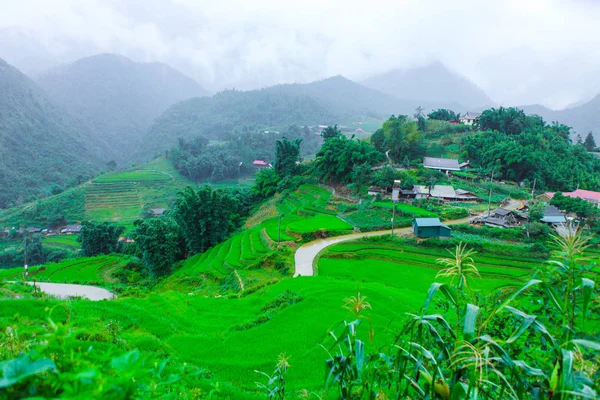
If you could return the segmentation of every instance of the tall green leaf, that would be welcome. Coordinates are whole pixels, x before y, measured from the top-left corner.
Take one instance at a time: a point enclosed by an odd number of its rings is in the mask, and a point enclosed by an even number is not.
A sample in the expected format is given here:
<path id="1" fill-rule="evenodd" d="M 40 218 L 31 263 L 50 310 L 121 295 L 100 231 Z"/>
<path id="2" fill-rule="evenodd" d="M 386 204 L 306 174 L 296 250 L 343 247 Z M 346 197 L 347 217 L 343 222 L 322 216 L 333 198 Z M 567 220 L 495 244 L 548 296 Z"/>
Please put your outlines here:
<path id="1" fill-rule="evenodd" d="M 476 328 L 476 319 L 479 312 L 479 307 L 472 304 L 467 304 L 467 307 L 465 317 L 463 332 L 465 340 L 470 341 L 474 336 Z"/>

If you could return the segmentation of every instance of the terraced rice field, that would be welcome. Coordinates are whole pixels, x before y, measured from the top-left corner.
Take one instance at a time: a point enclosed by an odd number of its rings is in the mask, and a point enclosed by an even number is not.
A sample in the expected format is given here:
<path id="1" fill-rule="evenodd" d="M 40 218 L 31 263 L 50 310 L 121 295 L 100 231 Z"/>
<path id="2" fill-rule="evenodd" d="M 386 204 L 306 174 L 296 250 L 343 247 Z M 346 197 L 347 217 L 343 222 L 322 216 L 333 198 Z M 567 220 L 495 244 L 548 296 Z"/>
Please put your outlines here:
<path id="1" fill-rule="evenodd" d="M 227 275 L 234 269 L 247 268 L 252 266 L 262 259 L 270 250 L 268 240 L 263 233 L 261 227 L 256 227 L 251 229 L 238 233 L 226 241 L 209 249 L 204 253 L 196 255 L 185 261 L 181 268 L 176 271 L 173 275 L 174 280 L 180 279 L 207 273 L 219 277 Z"/>
<path id="2" fill-rule="evenodd" d="M 329 191 L 314 185 L 305 185 L 285 198 L 277 205 L 277 209 L 281 216 L 281 220 L 277 217 L 267 219 L 250 228 L 235 234 L 226 241 L 208 250 L 204 253 L 188 259 L 168 280 L 164 287 L 174 289 L 185 286 L 185 282 L 193 282 L 193 286 L 197 286 L 199 277 L 211 275 L 217 277 L 222 277 L 231 273 L 233 269 L 240 271 L 254 267 L 264 260 L 276 245 L 279 236 L 281 241 L 298 241 L 301 234 L 321 230 L 332 232 L 339 231 L 351 231 L 353 227 L 335 216 L 335 211 L 328 208 L 331 195 Z"/>
<path id="3" fill-rule="evenodd" d="M 96 179 L 85 187 L 85 205 L 87 218 L 97 221 L 106 221 L 118 223 L 130 229 L 135 220 L 141 217 L 144 208 L 167 208 L 169 201 L 175 198 L 176 193 L 192 183 L 180 174 L 169 161 L 163 158 L 158 158 L 152 162 L 128 171 L 105 174 Z"/>
<path id="4" fill-rule="evenodd" d="M 125 225 L 131 225 L 133 221 L 139 217 L 143 207 L 136 183 L 133 181 L 118 181 L 95 181 L 86 188 L 85 199 L 86 213 L 89 218 L 96 221 L 105 221 L 118 222 Z"/>
<path id="5" fill-rule="evenodd" d="M 103 256 L 72 259 L 53 264 L 47 264 L 43 266 L 33 267 L 29 269 L 30 277 L 40 281 L 47 281 L 55 283 L 68 283 L 99 284 L 112 282 L 111 272 L 125 263 L 128 257 L 124 256 L 114 256 Z M 14 269 L 0 270 L 0 278 L 8 280 L 19 280 L 23 278 L 23 268 L 12 268 Z"/>
<path id="6" fill-rule="evenodd" d="M 331 247 L 320 258 L 318 266 L 319 275 L 343 277 L 347 279 L 355 279 L 359 281 L 380 281 L 395 286 L 406 284 L 406 279 L 427 282 L 433 281 L 440 267 L 436 262 L 439 258 L 447 258 L 451 255 L 443 248 L 420 247 L 407 244 L 402 246 L 382 243 L 368 243 L 359 241 L 339 244 Z M 526 280 L 534 269 L 541 265 L 542 261 L 525 257 L 506 256 L 488 253 L 478 253 L 473 257 L 482 279 L 475 279 L 473 285 L 477 288 L 489 288 L 500 285 L 511 284 Z"/>
<path id="7" fill-rule="evenodd" d="M 321 230 L 326 231 L 350 231 L 353 229 L 351 225 L 337 217 L 337 211 L 328 205 L 331 195 L 329 190 L 313 185 L 303 185 L 297 190 L 285 197 L 277 207 L 280 214 L 283 215 L 281 225 L 286 228 L 281 230 L 286 233 L 286 238 L 281 240 L 292 240 L 293 234 L 299 234 Z M 275 241 L 277 240 L 277 221 L 275 219 L 266 224 L 265 228 L 270 238 Z"/>

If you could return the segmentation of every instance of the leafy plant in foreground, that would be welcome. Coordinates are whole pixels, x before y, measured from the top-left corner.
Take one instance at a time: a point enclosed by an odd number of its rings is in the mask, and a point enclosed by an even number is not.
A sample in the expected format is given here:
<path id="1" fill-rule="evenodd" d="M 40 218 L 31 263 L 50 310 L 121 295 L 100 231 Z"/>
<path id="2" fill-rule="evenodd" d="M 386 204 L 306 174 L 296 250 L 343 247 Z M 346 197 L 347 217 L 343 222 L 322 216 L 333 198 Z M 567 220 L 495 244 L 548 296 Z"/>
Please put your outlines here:
<path id="1" fill-rule="evenodd" d="M 554 238 L 559 249 L 555 254 L 561 260 L 550 263 L 561 267 L 557 270 L 538 273 L 551 280 L 533 279 L 516 289 L 503 289 L 483 299 L 466 289 L 467 274 L 479 276 L 471 257 L 473 252 L 460 243 L 450 259 L 443 259 L 442 264 L 448 267 L 439 275 L 457 277 L 452 284 L 432 283 L 420 313 L 410 315 L 394 344 L 370 356 L 365 349 L 365 343 L 356 336 L 361 321 L 344 322 L 341 333 L 331 333 L 335 343 L 328 350 L 335 353 L 326 360 L 327 375 L 325 387 L 330 388 L 335 384 L 340 399 L 375 399 L 379 398 L 467 400 L 482 399 L 550 399 L 597 398 L 598 384 L 597 372 L 599 344 L 577 326 L 577 315 L 585 320 L 593 294 L 594 282 L 580 275 L 586 270 L 578 265 L 587 240 L 579 232 L 572 231 Z M 449 310 L 447 317 L 432 310 L 437 294 L 443 295 L 442 305 Z M 563 281 L 567 288 L 558 295 L 559 281 Z M 541 303 L 548 309 L 542 311 L 535 307 Z"/>

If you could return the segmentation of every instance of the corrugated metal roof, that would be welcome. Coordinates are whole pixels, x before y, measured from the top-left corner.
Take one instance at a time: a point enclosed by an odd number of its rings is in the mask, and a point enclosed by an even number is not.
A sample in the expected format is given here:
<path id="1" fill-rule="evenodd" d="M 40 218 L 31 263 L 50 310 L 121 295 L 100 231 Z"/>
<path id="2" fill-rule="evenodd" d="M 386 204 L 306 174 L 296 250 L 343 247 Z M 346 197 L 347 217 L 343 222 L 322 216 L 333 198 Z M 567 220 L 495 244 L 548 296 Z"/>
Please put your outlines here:
<path id="1" fill-rule="evenodd" d="M 414 220 L 416 224 L 420 227 L 435 227 L 439 226 L 448 227 L 442 223 L 439 218 L 415 218 Z"/>
<path id="2" fill-rule="evenodd" d="M 424 167 L 431 169 L 448 170 L 459 171 L 461 170 L 457 159 L 449 159 L 439 158 L 425 157 L 423 163 Z"/>
<path id="3" fill-rule="evenodd" d="M 565 217 L 563 216 L 546 216 L 541 219 L 542 222 L 556 224 L 561 223 L 565 223 L 567 222 Z"/>

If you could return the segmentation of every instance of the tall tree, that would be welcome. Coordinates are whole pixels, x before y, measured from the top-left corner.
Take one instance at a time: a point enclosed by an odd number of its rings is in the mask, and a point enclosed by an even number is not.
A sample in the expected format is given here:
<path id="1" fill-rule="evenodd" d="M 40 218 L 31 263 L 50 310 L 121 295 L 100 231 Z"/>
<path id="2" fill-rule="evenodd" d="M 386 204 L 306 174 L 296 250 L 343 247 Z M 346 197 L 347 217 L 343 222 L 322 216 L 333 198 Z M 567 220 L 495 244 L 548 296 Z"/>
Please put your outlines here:
<path id="1" fill-rule="evenodd" d="M 295 174 L 298 168 L 297 163 L 300 159 L 300 145 L 303 139 L 298 139 L 291 141 L 284 137 L 276 142 L 275 167 L 276 172 L 282 177 L 291 176 Z"/>
<path id="2" fill-rule="evenodd" d="M 367 164 L 371 165 L 380 162 L 384 159 L 384 155 L 376 150 L 370 143 L 353 139 L 349 139 L 342 135 L 335 138 L 330 139 L 324 142 L 313 163 L 315 170 L 320 177 L 325 180 L 331 180 L 336 182 L 345 183 L 351 181 L 352 177 L 351 173 L 354 165 L 359 164 Z"/>
<path id="3" fill-rule="evenodd" d="M 480 116 L 478 124 L 482 130 L 493 130 L 512 135 L 521 133 L 524 129 L 538 125 L 544 125 L 543 121 L 541 118 L 534 116 L 528 117 L 523 110 L 511 107 L 508 108 L 500 107 L 486 110 Z"/>
<path id="4" fill-rule="evenodd" d="M 238 199 L 225 190 L 214 190 L 209 186 L 202 186 L 198 191 L 194 191 L 191 187 L 187 187 L 179 196 L 174 205 L 172 216 L 180 227 L 182 236 L 190 253 L 201 253 L 224 240 L 238 226 L 241 221 L 240 209 Z"/>
<path id="5" fill-rule="evenodd" d="M 595 140 L 591 131 L 587 134 L 587 135 L 584 142 L 583 141 L 583 146 L 585 147 L 587 151 L 594 151 L 596 148 L 596 144 Z"/>
<path id="6" fill-rule="evenodd" d="M 119 251 L 119 244 L 118 240 L 124 231 L 124 227 L 106 222 L 98 223 L 89 221 L 83 223 L 81 231 L 78 237 L 78 241 L 82 244 L 82 251 L 85 256 L 95 256 L 101 254 L 108 254 Z"/>
<path id="7" fill-rule="evenodd" d="M 135 228 L 133 235 L 137 247 L 141 252 L 144 265 L 149 275 L 155 278 L 169 274 L 171 272 L 173 264 L 181 258 L 182 254 L 180 243 L 180 239 L 177 225 L 171 220 L 167 218 L 157 218 L 146 220 L 138 220 L 133 223 Z"/>
<path id="8" fill-rule="evenodd" d="M 383 123 L 382 128 L 375 132 L 371 140 L 376 149 L 384 154 L 389 151 L 389 155 L 393 161 L 399 162 L 406 157 L 410 159 L 420 158 L 424 153 L 422 134 L 416 123 L 412 121 L 408 121 L 406 116 L 401 115 L 397 117 L 392 115 L 388 120 Z"/>
<path id="9" fill-rule="evenodd" d="M 325 140 L 337 137 L 341 135 L 341 131 L 338 129 L 338 125 L 337 124 L 333 126 L 328 126 L 324 129 L 322 130 L 321 135 Z"/>
<path id="10" fill-rule="evenodd" d="M 427 115 L 428 118 L 433 120 L 450 121 L 457 120 L 460 118 L 460 114 L 456 114 L 454 111 L 446 109 L 438 109 L 434 111 L 433 111 Z"/>

